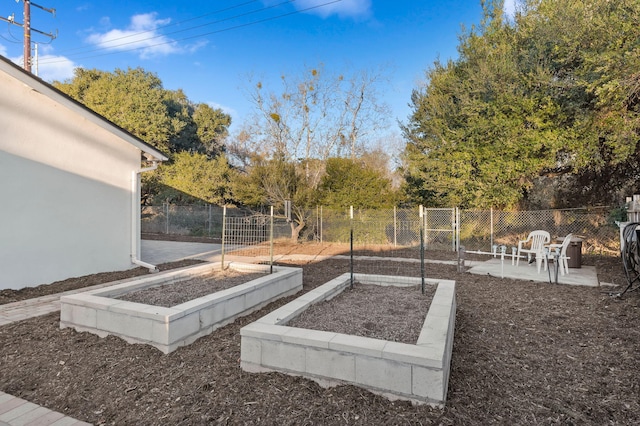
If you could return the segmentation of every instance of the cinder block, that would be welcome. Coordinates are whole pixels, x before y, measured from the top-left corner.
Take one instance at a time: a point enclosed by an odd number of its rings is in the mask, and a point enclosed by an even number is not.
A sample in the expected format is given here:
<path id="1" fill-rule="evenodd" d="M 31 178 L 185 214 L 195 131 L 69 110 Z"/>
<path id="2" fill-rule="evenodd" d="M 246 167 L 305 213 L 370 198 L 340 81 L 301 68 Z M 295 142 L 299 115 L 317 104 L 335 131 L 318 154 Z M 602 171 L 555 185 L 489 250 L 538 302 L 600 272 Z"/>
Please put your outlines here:
<path id="1" fill-rule="evenodd" d="M 219 304 L 213 304 L 199 311 L 201 326 L 206 327 L 211 326 L 220 322 L 224 320 L 224 308 Z"/>
<path id="2" fill-rule="evenodd" d="M 335 337 L 332 338 L 329 343 L 329 348 L 333 350 L 361 355 L 371 357 L 382 358 L 382 353 L 387 342 L 382 340 L 336 333 Z"/>
<path id="3" fill-rule="evenodd" d="M 60 317 L 60 321 L 69 324 L 67 325 L 78 324 L 83 325 L 87 327 L 96 328 L 97 324 L 97 314 L 95 309 L 76 305 L 61 304 Z"/>
<path id="4" fill-rule="evenodd" d="M 152 326 L 152 332 L 151 337 L 149 341 L 157 343 L 161 345 L 166 346 L 170 344 L 169 335 L 169 321 L 153 321 Z"/>
<path id="5" fill-rule="evenodd" d="M 427 317 L 438 318 L 437 322 L 442 322 L 441 319 L 444 318 L 449 318 L 451 312 L 452 306 L 451 301 L 447 302 L 444 302 L 440 300 L 437 301 L 434 299 L 431 304 L 428 311 Z"/>
<path id="6" fill-rule="evenodd" d="M 282 341 L 282 336 L 284 332 L 285 327 L 268 324 L 254 322 L 240 329 L 241 336 L 253 337 L 254 338 L 278 341 Z"/>
<path id="7" fill-rule="evenodd" d="M 261 343 L 260 339 L 255 338 L 246 336 L 241 337 L 241 361 L 260 365 L 262 357 Z"/>
<path id="8" fill-rule="evenodd" d="M 413 366 L 412 383 L 412 393 L 419 397 L 442 403 L 446 400 L 446 392 L 445 381 L 443 381 L 443 370 L 435 370 L 418 366 Z"/>
<path id="9" fill-rule="evenodd" d="M 301 305 L 294 304 L 293 302 L 289 302 L 293 304 L 286 304 L 272 313 L 274 314 L 269 316 L 269 321 L 273 324 L 281 325 L 285 325 L 294 318 L 298 316 L 304 309 L 299 306 Z M 302 305 L 303 306 L 307 305 Z"/>
<path id="10" fill-rule="evenodd" d="M 253 287 L 251 291 L 246 292 L 245 297 L 245 307 L 251 307 L 259 304 L 274 297 L 275 294 L 273 286 L 262 286 L 260 287 Z"/>
<path id="11" fill-rule="evenodd" d="M 225 318 L 237 315 L 237 314 L 246 310 L 247 306 L 245 302 L 245 295 L 239 295 L 239 296 L 228 299 L 222 303 L 221 303 L 224 314 L 223 314 Z"/>
<path id="12" fill-rule="evenodd" d="M 306 353 L 306 373 L 322 377 L 335 379 L 352 383 L 356 382 L 355 365 L 355 355 L 344 354 L 339 352 L 331 351 L 323 349 L 307 348 Z"/>
<path id="13" fill-rule="evenodd" d="M 455 298 L 455 281 L 449 280 L 443 280 L 438 283 L 438 288 L 440 295 L 444 300 L 450 300 Z"/>
<path id="14" fill-rule="evenodd" d="M 283 326 L 279 326 L 277 330 L 281 332 L 281 338 L 283 342 L 290 344 L 309 346 L 308 347 L 329 349 L 329 343 L 336 335 L 336 333 L 331 332 Z"/>
<path id="15" fill-rule="evenodd" d="M 151 340 L 152 336 L 152 330 L 153 320 L 146 318 L 133 317 L 129 315 L 120 314 L 108 311 L 97 311 L 97 321 L 96 328 L 102 330 L 124 336 L 128 336 L 145 341 Z"/>
<path id="16" fill-rule="evenodd" d="M 442 348 L 427 346 L 423 347 L 395 342 L 387 342 L 382 353 L 382 358 L 396 362 L 435 368 L 442 368 L 443 359 L 442 361 L 443 353 Z"/>
<path id="17" fill-rule="evenodd" d="M 198 332 L 200 328 L 199 314 L 197 312 L 184 317 L 178 319 L 169 323 L 169 335 L 168 339 L 169 343 L 177 342 L 189 336 Z"/>
<path id="18" fill-rule="evenodd" d="M 175 309 L 158 306 L 145 305 L 142 309 L 136 312 L 136 316 L 153 319 L 154 320 L 163 320 L 166 318 L 170 318 L 173 320 L 185 315 L 184 313 Z"/>
<path id="19" fill-rule="evenodd" d="M 280 342 L 262 340 L 262 356 L 261 365 L 281 369 L 292 371 L 303 372 L 305 371 L 305 362 L 306 358 L 305 353 L 305 348 L 300 346 L 290 345 Z"/>
<path id="20" fill-rule="evenodd" d="M 379 389 L 397 392 L 407 395 L 411 394 L 412 388 L 411 382 L 412 378 L 411 366 L 406 364 L 402 364 L 383 359 L 378 359 L 366 357 L 356 357 L 356 382 L 366 386 L 370 386 Z"/>

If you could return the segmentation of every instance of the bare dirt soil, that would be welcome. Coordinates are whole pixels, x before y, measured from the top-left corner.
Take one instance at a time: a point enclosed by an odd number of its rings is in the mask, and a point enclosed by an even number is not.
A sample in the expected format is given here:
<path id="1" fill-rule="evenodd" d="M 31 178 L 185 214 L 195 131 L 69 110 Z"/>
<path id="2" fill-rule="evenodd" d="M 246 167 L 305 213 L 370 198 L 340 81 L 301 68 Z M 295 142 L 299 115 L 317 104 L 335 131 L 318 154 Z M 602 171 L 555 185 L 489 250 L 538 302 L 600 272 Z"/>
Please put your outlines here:
<path id="1" fill-rule="evenodd" d="M 325 389 L 308 380 L 277 373 L 248 374 L 240 370 L 240 328 L 305 292 L 349 270 L 349 260 L 335 258 L 325 261 L 288 263 L 304 269 L 304 291 L 274 303 L 166 356 L 150 346 L 129 344 L 115 337 L 100 338 L 91 334 L 59 329 L 58 313 L 0 327 L 0 390 L 94 424 L 136 425 L 251 424 L 315 425 L 336 424 L 436 424 L 440 425 L 497 424 L 629 425 L 640 424 L 640 293 L 630 293 L 621 299 L 609 296 L 609 288 L 572 287 L 460 273 L 451 265 L 427 264 L 427 277 L 457 280 L 457 316 L 451 373 L 446 408 L 440 409 L 388 400 L 351 385 Z M 583 264 L 596 265 L 601 282 L 625 284 L 620 258 L 583 256 Z M 344 247 L 304 245 L 280 249 L 317 254 L 344 253 Z M 412 276 L 419 272 L 419 264 L 389 260 L 389 268 Z M 453 258 L 452 253 L 426 252 L 427 258 Z M 364 261 L 356 264 L 356 272 L 365 272 L 373 265 Z"/>
<path id="2" fill-rule="evenodd" d="M 244 273 L 239 271 L 229 270 L 222 271 L 217 270 L 203 276 L 152 287 L 124 294 L 116 299 L 157 306 L 170 307 L 210 294 L 237 286 L 258 278 L 264 276 L 264 273 Z"/>
<path id="3" fill-rule="evenodd" d="M 315 304 L 305 310 L 302 314 L 290 321 L 287 325 L 300 328 L 334 332 L 410 344 L 416 344 L 437 285 L 426 285 L 424 295 L 420 288 L 404 288 L 362 284 L 355 282 L 352 288 L 348 288 L 332 299 Z"/>

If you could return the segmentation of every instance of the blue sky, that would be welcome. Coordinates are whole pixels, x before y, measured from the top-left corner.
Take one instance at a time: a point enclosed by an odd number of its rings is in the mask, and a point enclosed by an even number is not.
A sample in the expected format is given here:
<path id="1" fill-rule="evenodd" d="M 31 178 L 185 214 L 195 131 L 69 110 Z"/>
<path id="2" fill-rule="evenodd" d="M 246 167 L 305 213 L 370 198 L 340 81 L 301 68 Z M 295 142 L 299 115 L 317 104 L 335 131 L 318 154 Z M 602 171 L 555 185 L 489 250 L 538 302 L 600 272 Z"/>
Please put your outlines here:
<path id="1" fill-rule="evenodd" d="M 480 22 L 482 12 L 479 0 L 259 0 L 177 1 L 125 0 L 96 1 L 38 0 L 37 5 L 56 9 L 55 16 L 36 7 L 31 8 L 31 27 L 46 33 L 58 33 L 57 38 L 51 42 L 48 37 L 34 33 L 33 41 L 38 43 L 38 75 L 47 81 L 71 79 L 74 67 L 93 68 L 108 71 L 118 68 L 141 67 L 158 75 L 166 89 L 182 89 L 190 100 L 219 107 L 232 115 L 235 130 L 248 116 L 252 106 L 246 98 L 247 76 L 253 75 L 263 81 L 266 88 L 278 89 L 275 83 L 282 74 L 298 75 L 304 68 L 324 64 L 325 69 L 346 74 L 360 70 L 384 69 L 390 80 L 381 99 L 392 108 L 392 121 L 407 119 L 411 92 L 422 80 L 425 72 L 437 58 L 444 60 L 457 57 L 456 47 L 462 26 L 468 28 Z M 0 21 L 0 54 L 22 65 L 22 28 Z M 7 19 L 13 14 L 16 22 L 23 23 L 23 2 L 4 0 L 0 7 L 0 16 Z M 505 10 L 512 14 L 515 0 L 506 0 Z"/>

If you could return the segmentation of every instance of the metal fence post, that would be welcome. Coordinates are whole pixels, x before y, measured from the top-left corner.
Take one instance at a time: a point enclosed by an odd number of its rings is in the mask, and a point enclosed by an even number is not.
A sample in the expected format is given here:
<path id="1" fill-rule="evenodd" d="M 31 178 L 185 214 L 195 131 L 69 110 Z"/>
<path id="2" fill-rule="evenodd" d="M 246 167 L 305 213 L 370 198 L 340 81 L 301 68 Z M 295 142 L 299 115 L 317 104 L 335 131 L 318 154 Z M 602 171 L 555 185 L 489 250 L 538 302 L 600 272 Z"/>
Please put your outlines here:
<path id="1" fill-rule="evenodd" d="M 394 241 L 394 247 L 397 247 L 397 209 L 395 205 L 394 204 L 393 211 L 393 217 Z"/>
<path id="2" fill-rule="evenodd" d="M 165 216 L 166 220 L 165 234 L 169 234 L 169 204 L 167 201 L 166 203 L 162 203 L 166 206 L 166 212 Z"/>
<path id="3" fill-rule="evenodd" d="M 423 208 L 423 218 L 421 221 L 421 225 L 423 228 L 424 238 L 421 237 L 421 240 L 424 240 L 424 246 L 426 250 L 428 246 L 429 234 L 429 226 L 428 219 L 429 209 L 427 209 Z"/>
<path id="4" fill-rule="evenodd" d="M 274 241 L 273 235 L 274 223 L 274 208 L 275 207 L 271 206 L 270 211 L 270 238 L 269 236 L 270 242 L 270 273 L 273 273 L 273 263 Z"/>
<path id="5" fill-rule="evenodd" d="M 490 213 L 490 248 L 493 247 L 494 243 L 494 218 L 493 209 L 491 206 Z"/>
<path id="6" fill-rule="evenodd" d="M 353 254 L 353 241 L 354 237 L 353 226 L 353 206 L 350 206 L 350 288 L 353 288 L 354 280 Z"/>
<path id="7" fill-rule="evenodd" d="M 461 229 L 460 222 L 460 210 L 457 206 L 455 209 L 456 220 L 455 218 L 455 244 L 453 248 L 454 252 L 460 245 L 460 227 Z"/>
<path id="8" fill-rule="evenodd" d="M 221 270 L 224 270 L 224 266 L 225 246 L 225 239 L 226 219 L 226 204 L 223 208 L 223 218 L 222 229 L 221 250 Z"/>
<path id="9" fill-rule="evenodd" d="M 425 250 L 424 243 L 424 223 L 423 219 L 424 213 L 423 207 L 421 204 L 419 207 L 420 229 L 420 260 L 421 266 L 420 264 L 421 272 L 421 291 L 424 296 L 425 290 L 425 275 L 424 248 Z"/>
<path id="10" fill-rule="evenodd" d="M 323 241 L 323 206 L 320 206 L 320 242 L 322 245 Z"/>
<path id="11" fill-rule="evenodd" d="M 211 233 L 212 223 L 211 225 L 212 219 L 212 205 L 210 204 L 208 204 L 208 229 L 207 236 L 210 237 L 211 237 Z"/>

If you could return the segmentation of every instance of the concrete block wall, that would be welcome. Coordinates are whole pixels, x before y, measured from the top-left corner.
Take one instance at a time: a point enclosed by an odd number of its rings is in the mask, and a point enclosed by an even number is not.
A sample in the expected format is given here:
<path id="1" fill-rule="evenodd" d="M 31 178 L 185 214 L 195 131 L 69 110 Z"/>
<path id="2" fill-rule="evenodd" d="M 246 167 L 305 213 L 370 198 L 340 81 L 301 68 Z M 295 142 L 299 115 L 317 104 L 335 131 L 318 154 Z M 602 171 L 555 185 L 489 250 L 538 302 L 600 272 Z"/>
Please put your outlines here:
<path id="1" fill-rule="evenodd" d="M 418 341 L 413 345 L 323 331 L 294 328 L 285 325 L 312 304 L 334 297 L 350 285 L 350 274 L 345 274 L 309 292 L 241 329 L 241 367 L 249 372 L 277 371 L 306 377 L 325 385 L 344 383 L 353 384 L 394 399 L 403 399 L 418 403 L 428 403 L 434 405 L 443 405 L 446 400 L 455 322 L 455 282 L 446 280 L 427 280 L 428 285 L 438 285 L 430 308 L 428 312 Z M 356 280 L 364 284 L 419 286 L 421 282 L 420 278 L 377 276 L 357 274 Z"/>
<path id="2" fill-rule="evenodd" d="M 150 344 L 165 353 L 171 352 L 181 346 L 187 345 L 218 328 L 230 323 L 240 316 L 246 315 L 279 298 L 294 294 L 302 289 L 302 270 L 298 268 L 274 267 L 274 273 L 270 274 L 240 285 L 168 308 L 118 300 L 113 298 L 129 292 L 153 286 L 175 282 L 210 273 L 215 266 L 207 265 L 198 266 L 142 278 L 137 278 L 107 288 L 61 297 L 60 328 L 72 327 L 79 331 L 87 331 L 103 337 L 107 335 L 116 335 L 131 343 Z M 269 266 L 233 263 L 229 267 L 245 271 L 269 271 Z"/>

